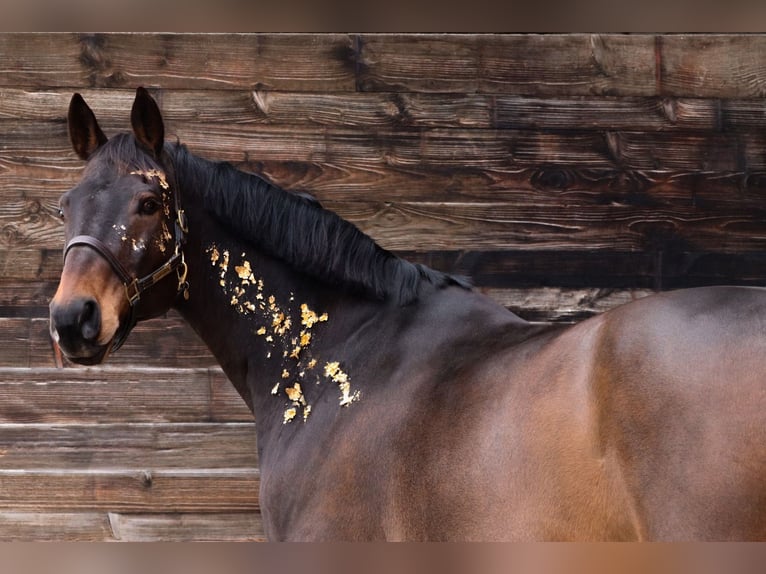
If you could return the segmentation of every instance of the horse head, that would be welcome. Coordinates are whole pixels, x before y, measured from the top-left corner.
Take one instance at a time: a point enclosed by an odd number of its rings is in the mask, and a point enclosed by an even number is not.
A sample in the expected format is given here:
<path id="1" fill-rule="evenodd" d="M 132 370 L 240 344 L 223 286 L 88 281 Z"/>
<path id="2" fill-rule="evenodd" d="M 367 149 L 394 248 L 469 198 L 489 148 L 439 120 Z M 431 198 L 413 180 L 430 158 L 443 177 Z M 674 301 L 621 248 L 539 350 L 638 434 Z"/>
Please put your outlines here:
<path id="1" fill-rule="evenodd" d="M 187 293 L 186 270 L 182 249 L 185 230 L 185 220 L 174 181 L 172 166 L 164 150 L 164 127 L 158 105 L 144 88 L 138 88 L 131 112 L 132 134 L 119 134 L 109 141 L 99 126 L 94 114 L 79 94 L 73 95 L 68 114 L 70 140 L 77 155 L 87 162 L 81 181 L 61 197 L 59 213 L 64 222 L 66 242 L 61 280 L 50 306 L 50 332 L 68 360 L 82 364 L 96 364 L 121 345 L 137 321 L 162 314 L 172 306 L 179 292 Z"/>

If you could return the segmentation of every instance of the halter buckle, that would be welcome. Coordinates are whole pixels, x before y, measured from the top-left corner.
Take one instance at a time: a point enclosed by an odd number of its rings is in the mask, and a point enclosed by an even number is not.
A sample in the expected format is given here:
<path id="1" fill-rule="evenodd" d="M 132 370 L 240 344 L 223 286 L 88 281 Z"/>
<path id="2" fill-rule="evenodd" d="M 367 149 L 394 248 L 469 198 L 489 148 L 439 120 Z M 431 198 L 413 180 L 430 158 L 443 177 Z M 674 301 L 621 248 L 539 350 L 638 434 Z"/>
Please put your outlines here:
<path id="1" fill-rule="evenodd" d="M 135 279 L 129 283 L 125 283 L 125 290 L 127 298 L 131 307 L 133 307 L 140 299 L 141 291 L 137 279 Z"/>
<path id="2" fill-rule="evenodd" d="M 188 233 L 188 224 L 184 209 L 178 209 L 176 217 L 177 223 L 180 229 L 184 234 Z"/>

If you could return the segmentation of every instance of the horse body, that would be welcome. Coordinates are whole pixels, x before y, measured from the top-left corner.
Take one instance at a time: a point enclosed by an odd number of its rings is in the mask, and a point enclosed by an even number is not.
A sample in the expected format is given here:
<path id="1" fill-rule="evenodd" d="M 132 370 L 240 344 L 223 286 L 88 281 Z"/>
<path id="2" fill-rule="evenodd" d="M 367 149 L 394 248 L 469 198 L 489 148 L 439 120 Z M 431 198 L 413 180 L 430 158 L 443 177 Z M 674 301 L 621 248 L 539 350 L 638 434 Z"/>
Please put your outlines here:
<path id="1" fill-rule="evenodd" d="M 102 189 L 134 187 L 134 201 L 111 202 L 124 210 L 152 190 L 161 197 L 156 168 L 167 170 L 170 190 L 181 195 L 189 226 L 176 276 L 161 280 L 156 292 L 141 296 L 139 319 L 175 306 L 206 343 L 255 415 L 261 476 L 260 502 L 267 536 L 274 540 L 553 540 L 766 539 L 766 443 L 764 439 L 766 290 L 738 288 L 691 289 L 642 299 L 570 327 L 529 324 L 456 279 L 398 261 L 312 202 L 260 184 L 229 166 L 196 159 L 180 145 L 162 145 L 151 97 L 138 91 L 129 145 L 156 158 L 152 166 L 118 165 L 126 140 L 107 141 L 75 99 L 70 117 L 74 147 L 83 158 L 93 156 L 82 184 L 66 198 L 69 209 L 93 209 L 92 179 Z M 162 249 L 139 253 L 115 240 L 103 246 L 77 242 L 67 255 L 61 286 L 52 303 L 52 331 L 70 357 L 81 362 L 104 359 L 110 348 L 103 341 L 115 335 L 111 323 L 126 324 L 127 303 L 118 301 L 101 249 L 118 249 L 126 267 L 133 261 L 140 276 L 168 258 Z M 117 224 L 144 234 L 121 241 L 152 245 L 172 209 L 166 201 L 164 213 L 146 209 L 138 218 L 87 224 L 88 235 L 107 234 Z M 102 288 L 73 280 L 90 266 L 98 269 Z M 311 237 L 313 255 L 304 257 L 294 234 Z M 84 232 L 76 217 L 68 218 L 68 237 Z M 241 214 L 268 208 L 256 225 Z M 247 235 L 249 227 L 272 229 L 264 235 Z M 101 292 L 110 294 L 110 305 L 97 300 Z M 105 316 L 112 307 L 120 320 Z"/>

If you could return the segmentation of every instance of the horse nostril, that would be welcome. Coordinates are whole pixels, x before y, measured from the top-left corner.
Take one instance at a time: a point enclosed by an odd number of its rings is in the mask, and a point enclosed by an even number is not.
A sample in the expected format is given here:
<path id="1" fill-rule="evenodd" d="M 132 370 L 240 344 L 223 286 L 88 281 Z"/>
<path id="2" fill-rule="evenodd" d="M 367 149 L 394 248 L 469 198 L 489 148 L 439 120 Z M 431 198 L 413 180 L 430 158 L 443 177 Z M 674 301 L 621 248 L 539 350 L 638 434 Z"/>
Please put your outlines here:
<path id="1" fill-rule="evenodd" d="M 100 313 L 99 308 L 95 300 L 91 299 L 87 299 L 82 303 L 82 307 L 78 316 L 78 324 L 82 338 L 86 341 L 94 341 L 98 336 L 100 329 Z"/>

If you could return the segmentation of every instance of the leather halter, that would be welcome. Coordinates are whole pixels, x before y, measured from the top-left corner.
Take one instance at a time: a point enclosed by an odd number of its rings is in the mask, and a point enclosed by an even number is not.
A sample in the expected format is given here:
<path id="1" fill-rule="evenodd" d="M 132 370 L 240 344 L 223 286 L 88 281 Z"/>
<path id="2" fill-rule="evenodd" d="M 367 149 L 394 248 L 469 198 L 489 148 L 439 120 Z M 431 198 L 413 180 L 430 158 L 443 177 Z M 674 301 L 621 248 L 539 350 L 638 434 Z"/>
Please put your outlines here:
<path id="1" fill-rule="evenodd" d="M 178 280 L 177 294 L 183 292 L 184 298 L 188 299 L 187 265 L 184 258 L 183 247 L 188 229 L 184 210 L 181 208 L 178 188 L 171 190 L 174 197 L 175 209 L 175 250 L 173 255 L 163 264 L 154 271 L 143 277 L 139 278 L 133 277 L 119 260 L 102 241 L 95 237 L 88 235 L 79 235 L 72 238 L 67 244 L 64 251 L 64 262 L 71 248 L 77 246 L 87 246 L 93 249 L 107 261 L 123 283 L 129 306 L 129 313 L 128 320 L 120 325 L 111 346 L 111 351 L 115 351 L 120 348 L 127 338 L 128 334 L 137 323 L 137 315 L 136 308 L 141 297 L 145 292 L 172 272 L 176 272 Z"/>

